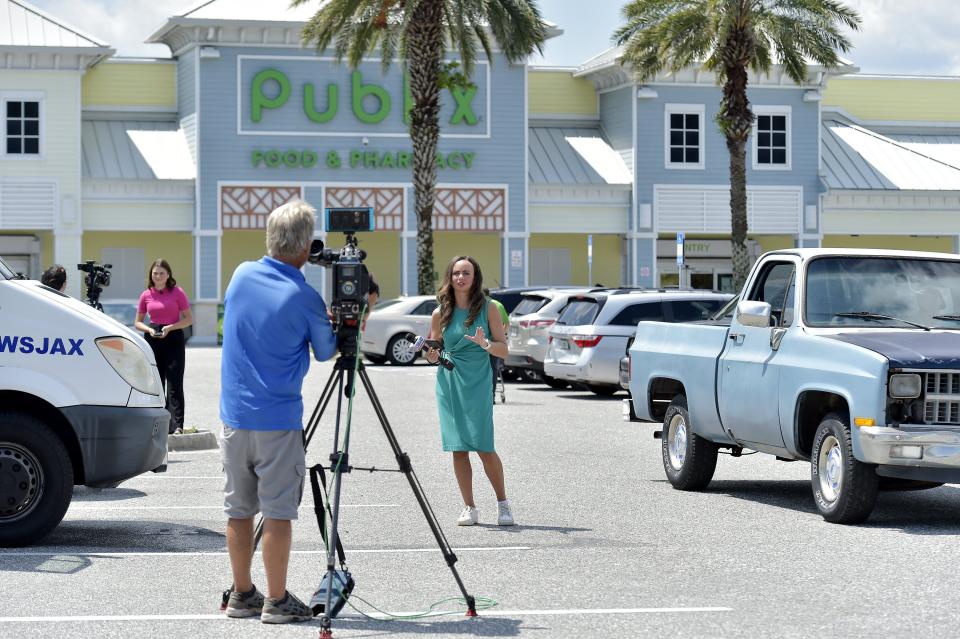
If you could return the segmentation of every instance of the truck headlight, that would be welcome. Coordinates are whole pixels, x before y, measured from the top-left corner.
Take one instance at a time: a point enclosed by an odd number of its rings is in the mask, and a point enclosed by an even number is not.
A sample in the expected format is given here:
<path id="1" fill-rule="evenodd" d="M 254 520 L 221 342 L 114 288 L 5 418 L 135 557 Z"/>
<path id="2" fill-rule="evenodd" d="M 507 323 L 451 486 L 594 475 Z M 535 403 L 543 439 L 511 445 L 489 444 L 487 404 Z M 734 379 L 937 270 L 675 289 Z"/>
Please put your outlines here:
<path id="1" fill-rule="evenodd" d="M 101 353 L 112 367 L 125 382 L 135 389 L 144 393 L 152 395 L 160 395 L 161 391 L 159 383 L 145 354 L 134 342 L 122 337 L 117 336 L 98 338 L 95 342 Z"/>
<path id="2" fill-rule="evenodd" d="M 919 397 L 922 387 L 921 376 L 918 374 L 894 374 L 889 377 L 888 393 L 891 398 L 902 399 L 909 399 Z"/>

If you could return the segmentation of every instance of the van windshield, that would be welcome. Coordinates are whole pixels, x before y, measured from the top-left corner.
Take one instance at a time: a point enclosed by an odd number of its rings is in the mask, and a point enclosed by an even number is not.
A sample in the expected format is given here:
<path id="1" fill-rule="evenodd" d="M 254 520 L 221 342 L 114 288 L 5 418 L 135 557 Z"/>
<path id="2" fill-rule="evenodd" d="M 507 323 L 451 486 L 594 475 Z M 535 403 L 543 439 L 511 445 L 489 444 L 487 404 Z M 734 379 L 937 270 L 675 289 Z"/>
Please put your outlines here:
<path id="1" fill-rule="evenodd" d="M 5 279 L 3 280 L 15 279 L 16 275 L 3 261 L 0 257 L 0 278 Z"/>

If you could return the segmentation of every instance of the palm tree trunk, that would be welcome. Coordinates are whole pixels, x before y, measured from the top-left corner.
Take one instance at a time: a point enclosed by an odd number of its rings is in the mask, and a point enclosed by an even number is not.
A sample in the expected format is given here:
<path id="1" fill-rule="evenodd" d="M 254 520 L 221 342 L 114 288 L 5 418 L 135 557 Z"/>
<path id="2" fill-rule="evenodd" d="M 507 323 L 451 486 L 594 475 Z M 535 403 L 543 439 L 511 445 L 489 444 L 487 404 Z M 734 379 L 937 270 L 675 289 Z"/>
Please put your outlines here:
<path id="1" fill-rule="evenodd" d="M 720 112 L 718 120 L 725 135 L 729 156 L 730 185 L 731 239 L 733 274 L 733 283 L 736 291 L 740 291 L 745 283 L 749 273 L 750 263 L 746 245 L 748 227 L 747 218 L 746 166 L 745 159 L 746 143 L 752 127 L 753 116 L 746 93 L 747 81 L 747 71 L 743 65 L 732 65 L 727 67 Z"/>
<path id="2" fill-rule="evenodd" d="M 441 26 L 442 6 L 440 0 L 425 0 L 419 3 L 411 19 L 408 39 L 410 84 L 411 94 L 414 104 L 410 114 L 410 133 L 413 151 L 413 173 L 417 227 L 417 285 L 419 294 L 433 294 L 436 290 L 433 250 L 432 219 L 435 200 L 435 190 L 437 179 L 437 165 L 436 160 L 439 137 L 440 62 L 443 51 L 443 39 Z"/>

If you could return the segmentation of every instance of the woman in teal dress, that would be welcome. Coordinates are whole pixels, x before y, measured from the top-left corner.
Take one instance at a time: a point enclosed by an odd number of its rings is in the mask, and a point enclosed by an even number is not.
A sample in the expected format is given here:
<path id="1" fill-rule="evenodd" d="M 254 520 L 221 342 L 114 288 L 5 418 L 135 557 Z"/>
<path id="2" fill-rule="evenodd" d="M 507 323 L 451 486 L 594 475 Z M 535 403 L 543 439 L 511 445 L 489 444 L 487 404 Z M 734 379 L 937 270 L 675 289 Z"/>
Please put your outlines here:
<path id="1" fill-rule="evenodd" d="M 499 525 L 514 525 L 514 520 L 506 495 L 502 463 L 494 447 L 493 398 L 491 393 L 492 371 L 489 355 L 506 358 L 507 352 L 506 338 L 498 310 L 484 295 L 480 265 L 470 256 L 456 256 L 447 266 L 437 297 L 439 305 L 432 315 L 431 338 L 442 337 L 443 350 L 428 349 L 426 355 L 428 361 L 435 364 L 441 357 L 454 363 L 453 370 L 438 366 L 436 392 L 443 450 L 452 452 L 454 471 L 464 503 L 463 509 L 457 521 L 458 525 L 475 525 L 480 517 L 474 501 L 470 452 L 477 453 L 497 497 Z"/>

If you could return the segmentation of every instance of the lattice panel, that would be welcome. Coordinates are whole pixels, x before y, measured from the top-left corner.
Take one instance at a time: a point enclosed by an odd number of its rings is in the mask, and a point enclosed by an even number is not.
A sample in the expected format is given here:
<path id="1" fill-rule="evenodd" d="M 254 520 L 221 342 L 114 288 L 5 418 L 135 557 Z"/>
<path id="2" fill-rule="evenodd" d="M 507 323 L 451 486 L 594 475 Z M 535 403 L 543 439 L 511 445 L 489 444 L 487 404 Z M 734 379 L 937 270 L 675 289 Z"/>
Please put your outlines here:
<path id="1" fill-rule="evenodd" d="M 433 228 L 437 231 L 475 231 L 502 232 L 505 227 L 506 203 L 506 193 L 504 189 L 464 188 L 437 188 L 433 219 Z"/>
<path id="2" fill-rule="evenodd" d="M 325 208 L 332 208 L 371 207 L 374 209 L 376 230 L 392 230 L 399 231 L 403 229 L 404 195 L 404 188 L 332 187 L 328 187 L 325 192 Z"/>
<path id="3" fill-rule="evenodd" d="M 223 229 L 265 229 L 267 216 L 275 209 L 292 200 L 302 198 L 302 191 L 300 187 L 235 186 L 223 186 L 221 190 L 221 212 Z"/>

